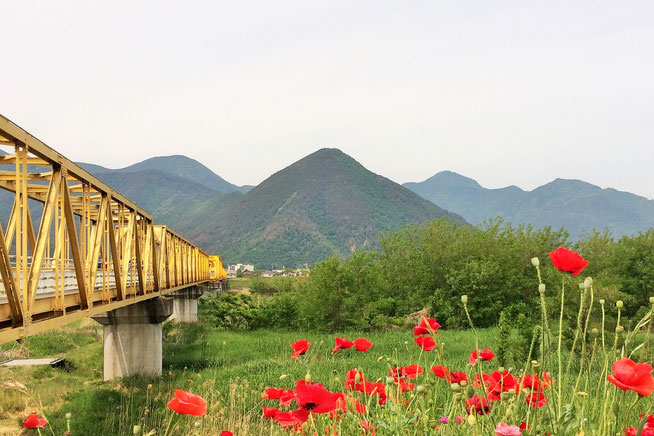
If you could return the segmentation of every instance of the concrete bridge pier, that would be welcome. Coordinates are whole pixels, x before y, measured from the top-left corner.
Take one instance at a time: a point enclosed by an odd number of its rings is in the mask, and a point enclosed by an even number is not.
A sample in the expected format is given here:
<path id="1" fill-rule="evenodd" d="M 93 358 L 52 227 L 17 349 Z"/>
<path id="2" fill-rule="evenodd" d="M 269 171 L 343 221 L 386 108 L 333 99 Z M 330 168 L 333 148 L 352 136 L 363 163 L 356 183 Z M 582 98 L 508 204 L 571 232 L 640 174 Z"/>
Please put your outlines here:
<path id="1" fill-rule="evenodd" d="M 173 313 L 173 300 L 166 298 L 153 298 L 91 317 L 103 326 L 104 380 L 136 375 L 160 376 L 162 372 L 162 323 Z"/>
<path id="2" fill-rule="evenodd" d="M 191 323 L 198 322 L 198 299 L 203 295 L 204 287 L 200 285 L 187 288 L 183 290 L 175 292 L 171 294 L 173 302 L 173 309 L 171 319 L 180 322 Z"/>

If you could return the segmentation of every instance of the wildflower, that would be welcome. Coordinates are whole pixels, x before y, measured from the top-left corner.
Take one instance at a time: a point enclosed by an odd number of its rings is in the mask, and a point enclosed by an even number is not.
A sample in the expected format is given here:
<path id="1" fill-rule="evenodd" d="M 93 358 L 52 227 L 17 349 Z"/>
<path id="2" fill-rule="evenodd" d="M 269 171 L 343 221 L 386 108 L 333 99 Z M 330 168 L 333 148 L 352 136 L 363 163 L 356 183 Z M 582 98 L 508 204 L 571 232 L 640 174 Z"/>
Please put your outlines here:
<path id="1" fill-rule="evenodd" d="M 441 365 L 438 365 L 431 368 L 431 369 L 435 376 L 446 380 L 450 383 L 453 383 L 461 385 L 463 383 L 467 383 L 468 379 L 467 374 L 464 372 L 450 371 L 448 368 Z"/>
<path id="2" fill-rule="evenodd" d="M 419 336 L 414 339 L 415 343 L 419 346 L 425 351 L 429 351 L 433 350 L 436 346 L 436 344 L 434 338 L 430 336 Z"/>
<path id="3" fill-rule="evenodd" d="M 290 426 L 297 430 L 300 430 L 303 423 L 306 422 L 310 413 L 307 409 L 297 409 L 292 411 L 286 412 L 281 412 L 276 415 L 273 419 L 281 425 L 285 427 Z"/>
<path id="4" fill-rule="evenodd" d="M 358 352 L 364 352 L 368 350 L 373 344 L 368 340 L 364 338 L 360 338 L 353 341 L 354 345 Z"/>
<path id="5" fill-rule="evenodd" d="M 379 396 L 379 404 L 382 405 L 386 403 L 387 397 L 385 387 L 383 383 L 378 382 L 374 383 L 363 380 L 362 382 L 355 385 L 355 389 L 357 392 L 361 392 L 371 396 Z"/>
<path id="6" fill-rule="evenodd" d="M 361 381 L 365 381 L 365 378 L 361 372 L 355 369 L 351 369 L 346 373 L 345 386 L 346 389 L 351 390 L 355 389 L 355 385 L 361 382 Z"/>
<path id="7" fill-rule="evenodd" d="M 636 392 L 640 395 L 646 397 L 650 396 L 654 390 L 654 377 L 650 374 L 652 370 L 652 365 L 645 363 L 637 363 L 628 358 L 624 358 L 613 363 L 612 374 L 607 376 L 608 380 L 622 390 L 631 390 Z"/>
<path id="8" fill-rule="evenodd" d="M 463 422 L 464 418 L 465 417 L 460 416 L 457 416 L 456 415 L 455 420 L 457 424 L 461 424 Z"/>
<path id="9" fill-rule="evenodd" d="M 442 326 L 433 318 L 428 318 L 423 316 L 420 324 L 414 327 L 414 336 L 416 336 L 433 333 Z"/>
<path id="10" fill-rule="evenodd" d="M 337 395 L 325 389 L 321 383 L 311 384 L 302 381 L 298 381 L 295 390 L 295 399 L 299 407 L 317 414 L 326 413 L 336 408 L 336 403 Z"/>
<path id="11" fill-rule="evenodd" d="M 553 382 L 549 377 L 548 373 L 544 371 L 542 380 L 539 378 L 537 374 L 527 374 L 522 380 L 522 386 L 530 389 L 535 392 L 541 392 L 545 388 L 550 387 Z"/>
<path id="12" fill-rule="evenodd" d="M 449 420 L 450 419 L 446 416 L 442 416 L 440 419 L 440 420 L 443 424 L 447 424 Z"/>
<path id="13" fill-rule="evenodd" d="M 346 338 L 342 338 L 336 337 L 335 340 L 335 344 L 336 344 L 332 351 L 334 353 L 335 353 L 340 349 L 348 349 L 355 345 L 354 344 L 354 343 L 350 341 Z"/>
<path id="14" fill-rule="evenodd" d="M 404 367 L 394 367 L 389 371 L 388 375 L 395 377 L 403 377 L 409 379 L 415 379 L 419 374 L 423 373 L 423 368 L 415 364 Z"/>
<path id="15" fill-rule="evenodd" d="M 465 403 L 466 413 L 471 414 L 475 413 L 478 414 L 486 414 L 490 413 L 491 406 L 487 403 L 489 402 L 485 398 L 477 396 L 479 395 L 475 395 L 470 398 L 466 399 Z"/>
<path id="16" fill-rule="evenodd" d="M 375 434 L 375 429 L 374 425 L 369 424 L 367 421 L 363 420 L 361 420 L 360 424 L 363 430 L 366 431 L 370 431 L 371 436 L 374 436 Z"/>
<path id="17" fill-rule="evenodd" d="M 654 436 L 654 415 L 650 414 L 647 419 L 647 420 L 642 429 L 641 436 Z M 629 427 L 623 432 L 628 436 L 638 436 L 638 427 Z M 641 413 L 640 418 L 642 419 L 643 415 Z"/>
<path id="18" fill-rule="evenodd" d="M 521 436 L 521 431 L 519 427 L 515 425 L 510 426 L 503 422 L 499 422 L 496 427 L 495 432 L 496 436 Z"/>
<path id="19" fill-rule="evenodd" d="M 517 389 L 518 385 L 517 379 L 506 370 L 502 372 L 496 370 L 488 376 L 484 374 L 484 382 L 487 386 L 487 391 L 488 399 L 492 401 L 499 401 L 501 398 L 501 393 Z"/>
<path id="20" fill-rule="evenodd" d="M 294 351 L 291 355 L 292 358 L 296 358 L 306 353 L 311 344 L 310 342 L 309 342 L 305 339 L 301 340 L 299 340 L 292 343 L 290 345 L 294 350 Z"/>
<path id="21" fill-rule="evenodd" d="M 532 407 L 536 408 L 540 408 L 544 406 L 547 402 L 548 400 L 542 392 L 535 392 L 528 395 L 527 395 L 526 399 L 526 403 Z"/>
<path id="22" fill-rule="evenodd" d="M 170 409 L 180 414 L 186 415 L 201 416 L 205 415 L 207 411 L 207 403 L 201 396 L 186 392 L 180 389 L 176 389 L 173 399 L 170 400 L 167 405 Z"/>
<path id="23" fill-rule="evenodd" d="M 275 408 L 269 408 L 264 406 L 263 409 L 264 416 L 266 419 L 273 418 L 279 413 L 281 412 L 279 409 Z"/>
<path id="24" fill-rule="evenodd" d="M 480 357 L 482 361 L 490 361 L 496 356 L 490 349 L 486 348 L 485 348 L 478 353 L 478 350 L 473 350 L 469 357 L 469 364 L 474 365 L 479 356 Z"/>
<path id="25" fill-rule="evenodd" d="M 289 390 L 282 388 L 279 389 L 275 388 L 266 388 L 265 391 L 266 395 L 262 397 L 263 400 L 270 399 L 279 399 L 280 405 L 287 406 L 295 399 L 293 390 Z"/>
<path id="26" fill-rule="evenodd" d="M 561 271 L 570 273 L 574 277 L 578 276 L 581 272 L 588 265 L 588 261 L 577 253 L 564 247 L 559 247 L 554 251 L 550 252 L 549 256 L 554 266 Z"/>
<path id="27" fill-rule="evenodd" d="M 37 413 L 32 413 L 25 419 L 22 422 L 23 427 L 28 429 L 41 428 L 45 427 L 47 424 L 47 420 L 43 417 L 39 418 Z"/>
<path id="28" fill-rule="evenodd" d="M 224 431 L 220 433 L 220 436 L 233 436 L 233 433 L 230 431 Z"/>
<path id="29" fill-rule="evenodd" d="M 519 428 L 520 430 L 524 430 L 529 431 L 529 427 L 527 426 L 526 422 L 522 421 L 520 425 L 519 424 Z"/>

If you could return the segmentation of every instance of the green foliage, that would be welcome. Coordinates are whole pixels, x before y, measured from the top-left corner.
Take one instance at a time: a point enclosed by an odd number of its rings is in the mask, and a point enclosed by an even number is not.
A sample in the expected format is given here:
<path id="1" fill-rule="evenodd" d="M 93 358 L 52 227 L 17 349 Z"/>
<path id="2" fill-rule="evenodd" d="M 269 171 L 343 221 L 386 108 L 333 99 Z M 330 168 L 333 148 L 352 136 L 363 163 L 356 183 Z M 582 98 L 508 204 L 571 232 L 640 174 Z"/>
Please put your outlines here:
<path id="1" fill-rule="evenodd" d="M 250 323 L 254 316 L 253 311 L 253 300 L 251 296 L 241 293 L 222 292 L 213 297 L 203 298 L 199 300 L 199 311 L 200 315 L 213 325 L 225 329 L 235 329 L 248 328 Z"/>

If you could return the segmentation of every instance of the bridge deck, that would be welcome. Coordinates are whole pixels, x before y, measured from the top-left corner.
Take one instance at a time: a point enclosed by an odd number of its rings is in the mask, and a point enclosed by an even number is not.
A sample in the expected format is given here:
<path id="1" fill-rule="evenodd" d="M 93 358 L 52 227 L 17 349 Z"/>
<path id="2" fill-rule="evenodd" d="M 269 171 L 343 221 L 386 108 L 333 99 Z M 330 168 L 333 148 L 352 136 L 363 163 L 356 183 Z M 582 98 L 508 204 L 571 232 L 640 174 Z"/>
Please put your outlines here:
<path id="1" fill-rule="evenodd" d="M 69 322 L 209 281 L 208 256 L 196 246 L 166 226 L 154 225 L 151 216 L 132 202 L 4 117 L 0 115 L 0 170 L 0 190 L 7 191 L 0 198 L 0 344 L 54 328 Z"/>

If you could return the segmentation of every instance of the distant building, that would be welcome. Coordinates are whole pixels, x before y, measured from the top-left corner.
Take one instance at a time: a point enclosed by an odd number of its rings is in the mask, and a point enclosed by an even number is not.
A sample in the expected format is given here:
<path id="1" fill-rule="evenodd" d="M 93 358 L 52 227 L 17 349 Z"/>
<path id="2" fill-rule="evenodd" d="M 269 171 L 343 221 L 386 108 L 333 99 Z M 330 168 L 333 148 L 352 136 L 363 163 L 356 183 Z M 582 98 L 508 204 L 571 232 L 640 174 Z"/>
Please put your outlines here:
<path id="1" fill-rule="evenodd" d="M 254 265 L 250 264 L 243 264 L 237 263 L 239 264 L 228 265 L 227 267 L 227 271 L 228 277 L 235 277 L 238 275 L 239 271 L 243 273 L 247 272 L 251 274 L 255 271 Z"/>

